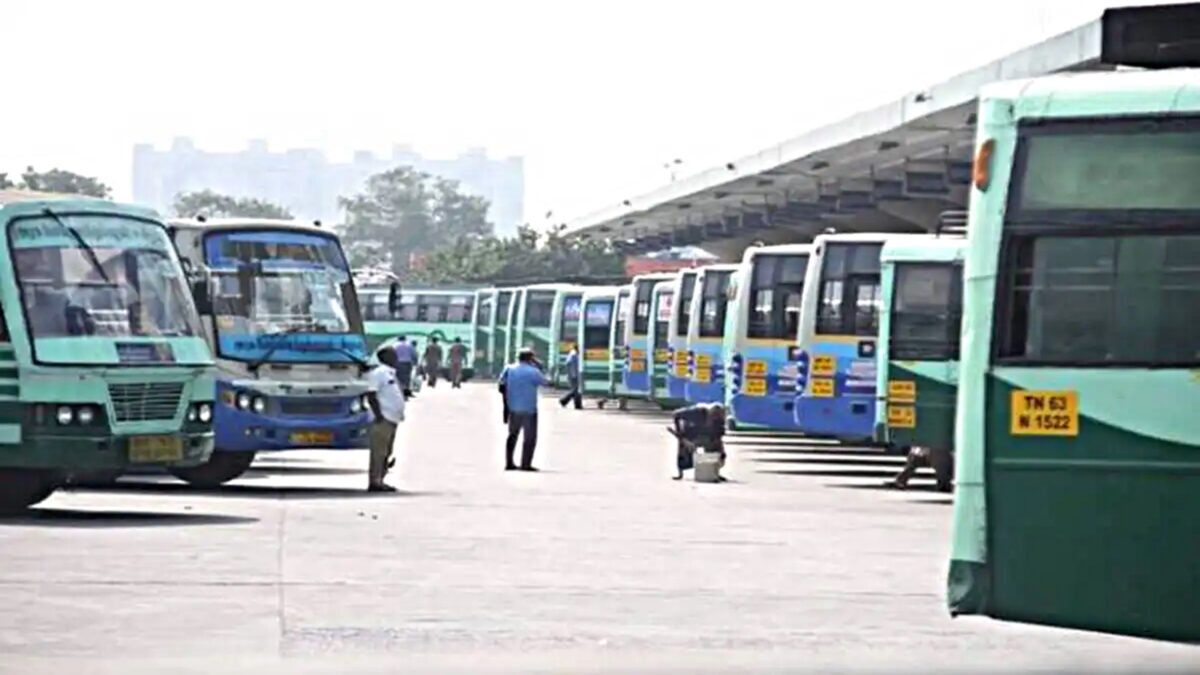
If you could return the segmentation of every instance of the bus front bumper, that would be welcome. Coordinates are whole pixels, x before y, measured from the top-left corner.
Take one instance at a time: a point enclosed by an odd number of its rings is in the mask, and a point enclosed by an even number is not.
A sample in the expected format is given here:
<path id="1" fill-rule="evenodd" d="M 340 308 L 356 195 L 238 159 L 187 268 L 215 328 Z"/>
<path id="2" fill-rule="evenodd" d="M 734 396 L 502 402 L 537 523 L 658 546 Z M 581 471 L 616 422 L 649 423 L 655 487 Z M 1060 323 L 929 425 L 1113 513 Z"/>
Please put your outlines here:
<path id="1" fill-rule="evenodd" d="M 58 470 L 67 475 L 89 472 L 125 470 L 141 467 L 151 468 L 186 467 L 202 464 L 208 460 L 214 448 L 214 433 L 210 430 L 197 432 L 127 435 L 110 434 L 94 435 L 66 435 L 30 433 L 24 434 L 20 445 L 0 446 L 0 467 Z M 166 459 L 167 454 L 159 454 L 157 460 L 147 457 L 132 462 L 130 450 L 131 439 L 152 436 L 161 438 L 178 437 L 180 451 L 177 459 Z"/>
<path id="2" fill-rule="evenodd" d="M 368 431 L 373 417 L 368 411 L 338 416 L 286 416 L 262 415 L 247 411 L 233 409 L 225 405 L 219 405 L 216 419 L 216 452 L 275 451 L 308 448 L 331 449 L 360 449 L 368 446 Z"/>

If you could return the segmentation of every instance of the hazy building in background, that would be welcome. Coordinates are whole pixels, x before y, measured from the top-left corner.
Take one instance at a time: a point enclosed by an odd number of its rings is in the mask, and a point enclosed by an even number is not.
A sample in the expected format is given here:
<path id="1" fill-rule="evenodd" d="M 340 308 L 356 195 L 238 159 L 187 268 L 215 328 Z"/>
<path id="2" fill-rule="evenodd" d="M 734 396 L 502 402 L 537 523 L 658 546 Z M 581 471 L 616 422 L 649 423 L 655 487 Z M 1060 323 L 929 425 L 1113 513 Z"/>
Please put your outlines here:
<path id="1" fill-rule="evenodd" d="M 523 158 L 490 159 L 484 149 L 474 148 L 453 159 L 427 159 L 406 145 L 394 146 L 390 157 L 380 157 L 371 152 L 357 151 L 349 163 L 330 162 L 321 150 L 303 148 L 271 153 L 264 140 L 251 141 L 245 150 L 227 153 L 199 150 L 189 138 L 176 138 L 168 150 L 156 150 L 152 144 L 135 144 L 133 154 L 132 192 L 134 201 L 168 212 L 177 193 L 208 189 L 236 197 L 256 197 L 286 206 L 299 218 L 336 223 L 342 220 L 337 198 L 359 193 L 370 175 L 405 165 L 430 174 L 460 181 L 465 192 L 485 197 L 490 203 L 489 218 L 501 237 L 515 234 L 517 226 L 524 221 L 524 185 Z"/>

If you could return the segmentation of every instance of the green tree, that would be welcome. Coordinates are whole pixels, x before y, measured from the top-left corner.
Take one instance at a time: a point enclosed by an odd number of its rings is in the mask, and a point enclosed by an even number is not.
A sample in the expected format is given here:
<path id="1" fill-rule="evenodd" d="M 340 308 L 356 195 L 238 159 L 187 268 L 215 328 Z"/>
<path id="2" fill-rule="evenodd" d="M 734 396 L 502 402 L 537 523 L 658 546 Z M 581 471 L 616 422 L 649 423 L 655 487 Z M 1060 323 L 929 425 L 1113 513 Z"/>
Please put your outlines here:
<path id="1" fill-rule="evenodd" d="M 187 218 L 201 216 L 218 218 L 223 217 L 233 217 L 279 219 L 292 219 L 293 215 L 286 207 L 264 200 L 253 198 L 237 198 L 207 190 L 177 194 L 173 202 L 172 209 L 177 216 Z"/>
<path id="2" fill-rule="evenodd" d="M 4 172 L 0 172 L 0 189 L 11 189 L 17 186 L 8 178 L 8 174 Z"/>
<path id="3" fill-rule="evenodd" d="M 488 201 L 481 197 L 463 193 L 458 182 L 432 176 L 409 167 L 400 167 L 372 176 L 367 180 L 364 192 L 338 200 L 346 215 L 345 223 L 341 231 L 352 265 L 357 266 L 385 263 L 401 278 L 410 278 L 416 261 L 439 249 L 473 237 L 490 235 L 494 227 L 487 219 Z"/>
<path id="4" fill-rule="evenodd" d="M 67 194 L 83 195 L 105 199 L 109 198 L 111 191 L 110 187 L 93 177 L 85 176 L 72 172 L 55 168 L 44 172 L 36 171 L 33 166 L 28 166 L 22 177 L 20 188 L 29 190 Z"/>
<path id="5" fill-rule="evenodd" d="M 624 276 L 624 257 L 605 243 L 567 238 L 561 226 L 541 235 L 531 228 L 521 227 L 515 237 L 505 238 L 464 236 L 428 255 L 421 267 L 410 275 L 411 280 L 429 283 L 514 283 L 571 278 L 599 278 L 608 279 Z"/>

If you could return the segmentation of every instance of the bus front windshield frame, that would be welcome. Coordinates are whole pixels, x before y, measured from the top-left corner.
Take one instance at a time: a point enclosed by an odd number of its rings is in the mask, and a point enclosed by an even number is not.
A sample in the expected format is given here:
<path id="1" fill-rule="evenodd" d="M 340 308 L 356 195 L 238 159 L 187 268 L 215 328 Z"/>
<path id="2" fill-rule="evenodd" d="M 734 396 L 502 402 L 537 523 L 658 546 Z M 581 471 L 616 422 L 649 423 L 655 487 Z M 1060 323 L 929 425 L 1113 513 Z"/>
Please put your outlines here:
<path id="1" fill-rule="evenodd" d="M 254 229 L 212 231 L 204 236 L 205 259 L 214 276 L 213 314 L 218 357 L 257 364 L 264 361 L 284 363 L 365 363 L 366 349 L 360 314 L 349 268 L 336 237 L 287 229 Z"/>
<path id="2" fill-rule="evenodd" d="M 77 347 L 51 349 L 49 341 L 100 338 L 135 340 L 142 338 L 199 338 L 203 331 L 171 240 L 160 223 L 130 215 L 99 213 L 49 213 L 13 218 L 7 232 L 12 264 L 35 362 L 61 365 L 78 364 Z M 135 359 L 138 363 L 162 362 L 160 357 Z M 129 363 L 119 349 L 115 363 Z"/>

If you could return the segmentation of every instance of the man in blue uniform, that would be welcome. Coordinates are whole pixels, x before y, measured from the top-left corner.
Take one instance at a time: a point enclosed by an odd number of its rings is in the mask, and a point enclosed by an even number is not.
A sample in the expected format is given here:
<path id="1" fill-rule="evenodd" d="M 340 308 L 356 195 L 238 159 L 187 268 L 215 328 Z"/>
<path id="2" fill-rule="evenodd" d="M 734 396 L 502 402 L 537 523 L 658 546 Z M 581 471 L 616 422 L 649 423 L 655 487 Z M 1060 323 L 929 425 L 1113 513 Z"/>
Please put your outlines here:
<path id="1" fill-rule="evenodd" d="M 530 348 L 524 348 L 519 353 L 517 363 L 508 365 L 501 374 L 499 384 L 503 389 L 508 412 L 508 435 L 506 441 L 506 470 L 538 471 L 532 464 L 537 441 L 538 418 L 537 414 L 538 388 L 551 384 L 536 364 L 534 353 Z M 518 436 L 523 434 L 522 460 L 519 468 L 514 462 L 514 454 Z"/>

